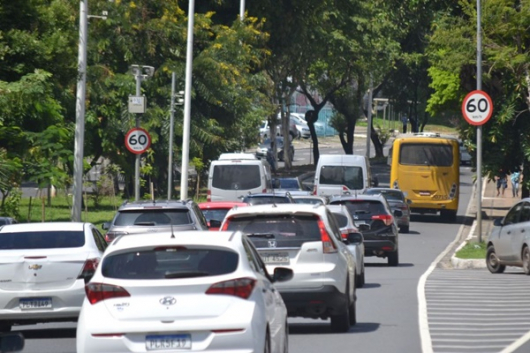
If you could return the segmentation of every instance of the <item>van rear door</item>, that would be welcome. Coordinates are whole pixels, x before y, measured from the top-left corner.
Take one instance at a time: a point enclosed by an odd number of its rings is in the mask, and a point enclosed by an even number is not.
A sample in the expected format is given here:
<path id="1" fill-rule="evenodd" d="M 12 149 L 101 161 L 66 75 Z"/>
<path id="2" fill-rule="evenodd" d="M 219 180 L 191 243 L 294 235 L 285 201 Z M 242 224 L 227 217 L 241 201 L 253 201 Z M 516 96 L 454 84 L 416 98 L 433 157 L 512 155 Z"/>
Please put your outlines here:
<path id="1" fill-rule="evenodd" d="M 209 176 L 210 180 L 210 201 L 239 201 L 239 197 L 243 196 L 251 192 L 253 193 L 262 192 L 264 188 L 262 179 L 261 164 L 259 161 L 251 163 L 244 163 L 240 160 L 234 160 L 213 165 L 212 171 Z"/>

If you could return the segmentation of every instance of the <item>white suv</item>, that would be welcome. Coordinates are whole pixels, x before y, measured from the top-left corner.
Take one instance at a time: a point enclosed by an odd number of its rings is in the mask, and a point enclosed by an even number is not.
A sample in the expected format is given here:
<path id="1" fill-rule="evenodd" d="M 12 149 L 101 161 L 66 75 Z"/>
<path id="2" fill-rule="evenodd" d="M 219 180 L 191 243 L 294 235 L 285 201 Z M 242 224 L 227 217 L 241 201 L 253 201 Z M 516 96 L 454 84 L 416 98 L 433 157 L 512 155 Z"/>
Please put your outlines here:
<path id="1" fill-rule="evenodd" d="M 286 305 L 289 317 L 299 317 L 331 319 L 331 329 L 336 332 L 345 332 L 356 323 L 356 312 L 355 259 L 347 247 L 348 240 L 343 240 L 338 226 L 334 217 L 324 205 L 292 204 L 270 204 L 231 209 L 226 216 L 220 229 L 233 231 L 240 230 L 253 242 L 264 262 L 269 273 L 273 273 L 275 268 L 279 266 L 292 269 L 294 273 L 293 279 L 287 283 L 280 283 L 276 285 Z"/>

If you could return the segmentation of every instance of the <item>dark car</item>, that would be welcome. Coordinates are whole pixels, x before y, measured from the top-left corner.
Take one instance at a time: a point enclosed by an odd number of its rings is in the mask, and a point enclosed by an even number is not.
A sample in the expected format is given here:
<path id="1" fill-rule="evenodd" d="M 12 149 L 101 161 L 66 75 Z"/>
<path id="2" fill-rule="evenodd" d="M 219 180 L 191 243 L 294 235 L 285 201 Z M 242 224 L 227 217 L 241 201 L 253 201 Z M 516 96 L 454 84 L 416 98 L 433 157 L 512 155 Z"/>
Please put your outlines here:
<path id="1" fill-rule="evenodd" d="M 403 215 L 399 209 L 392 212 L 385 198 L 381 195 L 368 195 L 360 194 L 355 196 L 342 196 L 334 198 L 330 201 L 330 205 L 342 204 L 346 206 L 352 217 L 356 225 L 361 231 L 365 240 L 365 256 L 387 257 L 389 266 L 397 266 L 399 263 L 398 240 L 398 227 L 395 218 Z"/>
<path id="2" fill-rule="evenodd" d="M 402 233 L 408 233 L 410 226 L 410 209 L 409 205 L 411 202 L 405 195 L 402 191 L 398 189 L 388 188 L 369 188 L 364 191 L 364 194 L 371 195 L 381 194 L 387 201 L 392 211 L 398 210 L 402 211 L 402 217 L 396 217 L 396 219 L 399 229 Z"/>
<path id="3" fill-rule="evenodd" d="M 259 145 L 256 151 L 256 158 L 266 158 L 267 152 L 271 147 L 271 139 L 267 137 L 264 142 Z M 277 151 L 278 155 L 277 156 L 278 160 L 283 161 L 284 159 L 284 144 L 283 137 L 278 136 L 274 139 L 277 147 Z M 291 143 L 289 150 L 290 160 L 292 161 L 294 157 L 295 150 L 293 145 Z"/>
<path id="4" fill-rule="evenodd" d="M 11 224 L 15 224 L 18 223 L 17 220 L 11 217 L 0 217 L 0 226 L 5 225 Z"/>
<path id="5" fill-rule="evenodd" d="M 196 203 L 190 200 L 186 201 L 170 200 L 154 200 L 152 201 L 135 201 L 131 202 L 127 201 L 120 206 L 117 213 L 111 222 L 105 222 L 101 228 L 107 230 L 105 237 L 107 242 L 114 240 L 117 236 L 149 232 L 172 231 L 195 230 L 209 230 L 206 219 Z"/>
<path id="6" fill-rule="evenodd" d="M 274 193 L 262 193 L 248 194 L 243 198 L 242 202 L 247 203 L 251 205 L 273 204 L 296 203 L 289 192 L 276 192 Z"/>

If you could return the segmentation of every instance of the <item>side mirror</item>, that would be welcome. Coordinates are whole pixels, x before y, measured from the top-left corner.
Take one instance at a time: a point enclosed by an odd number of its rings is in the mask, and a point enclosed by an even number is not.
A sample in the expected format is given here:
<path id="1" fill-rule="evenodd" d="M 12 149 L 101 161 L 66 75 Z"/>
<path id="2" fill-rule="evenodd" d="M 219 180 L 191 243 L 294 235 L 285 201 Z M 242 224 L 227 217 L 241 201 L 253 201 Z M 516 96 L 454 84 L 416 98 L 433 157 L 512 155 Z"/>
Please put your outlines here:
<path id="1" fill-rule="evenodd" d="M 23 350 L 25 343 L 24 336 L 20 333 L 7 333 L 0 335 L 0 352 L 4 353 L 7 352 L 19 352 Z"/>
<path id="2" fill-rule="evenodd" d="M 393 214 L 395 217 L 399 217 L 398 218 L 403 216 L 403 212 L 400 210 L 394 210 Z"/>
<path id="3" fill-rule="evenodd" d="M 102 229 L 104 230 L 108 230 L 110 227 L 110 222 L 104 222 L 102 225 Z"/>
<path id="4" fill-rule="evenodd" d="M 355 226 L 362 232 L 371 230 L 370 229 L 370 225 L 366 224 L 360 224 L 358 225 Z"/>
<path id="5" fill-rule="evenodd" d="M 212 219 L 212 220 L 209 221 L 209 228 L 220 228 L 222 223 L 221 221 Z"/>
<path id="6" fill-rule="evenodd" d="M 348 242 L 351 244 L 361 244 L 363 241 L 364 240 L 362 234 L 360 233 L 349 233 L 347 237 Z"/>
<path id="7" fill-rule="evenodd" d="M 504 225 L 503 218 L 496 218 L 493 223 L 495 227 L 496 226 L 502 227 Z"/>
<path id="8" fill-rule="evenodd" d="M 274 273 L 272 277 L 272 281 L 275 282 L 283 282 L 288 281 L 293 278 L 294 273 L 292 269 L 281 267 L 277 267 L 274 269 Z"/>

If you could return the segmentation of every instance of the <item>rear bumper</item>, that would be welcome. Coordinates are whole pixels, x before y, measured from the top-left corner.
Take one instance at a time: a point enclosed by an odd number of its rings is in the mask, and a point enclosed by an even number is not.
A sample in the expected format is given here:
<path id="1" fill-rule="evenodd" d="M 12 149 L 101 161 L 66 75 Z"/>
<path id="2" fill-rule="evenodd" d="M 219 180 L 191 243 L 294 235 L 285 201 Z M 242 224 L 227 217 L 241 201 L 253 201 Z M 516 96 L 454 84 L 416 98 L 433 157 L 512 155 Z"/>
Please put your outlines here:
<path id="1" fill-rule="evenodd" d="M 280 290 L 280 293 L 287 308 L 288 316 L 293 317 L 326 318 L 332 315 L 342 313 L 348 305 L 348 299 L 345 293 L 340 292 L 335 286 L 326 285 L 317 289 L 284 291 Z"/>
<path id="2" fill-rule="evenodd" d="M 393 237 L 387 237 L 386 239 L 368 240 L 365 239 L 364 246 L 365 244 L 365 256 L 377 256 L 383 253 L 395 252 L 398 251 L 398 245 L 396 237 L 392 236 Z"/>

